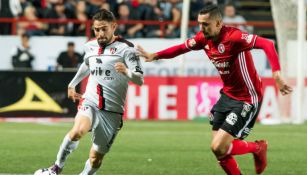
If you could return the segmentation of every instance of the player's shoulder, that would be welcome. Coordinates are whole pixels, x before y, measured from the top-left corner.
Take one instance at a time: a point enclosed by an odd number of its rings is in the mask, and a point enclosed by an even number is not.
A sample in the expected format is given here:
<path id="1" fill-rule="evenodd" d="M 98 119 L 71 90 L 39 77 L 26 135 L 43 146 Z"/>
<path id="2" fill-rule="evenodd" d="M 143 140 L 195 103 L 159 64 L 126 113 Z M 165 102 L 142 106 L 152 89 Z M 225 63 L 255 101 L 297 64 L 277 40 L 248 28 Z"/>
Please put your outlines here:
<path id="1" fill-rule="evenodd" d="M 119 43 L 117 44 L 123 45 L 123 47 L 130 47 L 134 48 L 134 44 L 120 36 L 116 36 L 116 37 L 115 41 Z"/>
<path id="2" fill-rule="evenodd" d="M 135 46 L 134 48 L 134 44 L 125 39 L 121 37 L 117 36 L 115 40 L 110 46 L 111 47 L 116 47 L 117 51 L 115 51 L 119 54 L 126 54 L 132 52 L 137 52 Z"/>
<path id="3" fill-rule="evenodd" d="M 223 26 L 222 31 L 223 34 L 224 32 L 224 35 L 226 38 L 233 39 L 241 38 L 242 34 L 247 34 L 247 33 L 242 31 L 239 29 L 235 27 L 227 26 Z"/>
<path id="4" fill-rule="evenodd" d="M 99 47 L 99 45 L 96 38 L 91 38 L 93 39 L 89 39 L 84 45 L 85 48 L 92 47 Z"/>
<path id="5" fill-rule="evenodd" d="M 205 39 L 204 35 L 202 31 L 199 31 L 199 33 L 198 31 L 194 37 L 197 41 L 201 41 L 205 40 Z"/>
<path id="6" fill-rule="evenodd" d="M 204 45 L 207 40 L 206 39 L 202 31 L 198 31 L 200 32 L 197 32 L 190 42 L 192 42 L 192 46 L 193 44 L 194 41 L 196 45 Z"/>

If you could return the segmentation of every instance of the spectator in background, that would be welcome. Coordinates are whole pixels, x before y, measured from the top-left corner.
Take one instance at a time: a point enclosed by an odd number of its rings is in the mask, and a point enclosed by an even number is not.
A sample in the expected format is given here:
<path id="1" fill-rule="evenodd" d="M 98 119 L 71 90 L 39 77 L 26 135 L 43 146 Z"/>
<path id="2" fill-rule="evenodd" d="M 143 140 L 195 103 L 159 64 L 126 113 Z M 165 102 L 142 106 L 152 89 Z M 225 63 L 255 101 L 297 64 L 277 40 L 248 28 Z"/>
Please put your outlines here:
<path id="1" fill-rule="evenodd" d="M 36 16 L 39 18 L 44 18 L 46 14 L 47 10 L 46 9 L 48 4 L 47 3 L 48 0 L 19 0 L 21 4 L 23 10 L 28 6 L 33 6 L 36 10 Z"/>
<path id="2" fill-rule="evenodd" d="M 88 4 L 87 2 L 87 12 L 89 17 L 93 16 L 93 14 L 94 14 L 100 9 L 102 4 L 106 2 L 105 0 L 87 0 Z"/>
<path id="3" fill-rule="evenodd" d="M 100 5 L 100 9 L 105 9 L 110 11 L 111 9 L 111 7 L 109 3 L 105 2 L 104 2 Z"/>
<path id="4" fill-rule="evenodd" d="M 130 6 L 129 5 L 125 3 L 121 3 L 118 8 L 118 20 L 125 22 L 129 21 L 130 20 L 140 20 L 139 14 L 137 9 L 138 5 L 137 3 L 133 4 L 132 2 Z M 139 23 L 137 24 L 119 24 L 117 30 L 117 34 L 122 36 L 125 38 L 129 38 L 142 37 L 142 30 L 144 26 L 143 24 Z M 131 12 L 130 10 L 131 8 Z"/>
<path id="5" fill-rule="evenodd" d="M 148 2 L 149 6 L 149 10 L 148 13 L 145 14 L 145 20 L 150 20 L 163 21 L 164 19 L 163 12 L 160 7 L 159 4 L 158 0 L 152 0 Z M 144 32 L 146 37 L 161 37 L 162 35 L 162 31 L 160 30 L 160 26 L 156 25 L 148 25 L 146 26 L 145 27 L 145 32 Z"/>
<path id="6" fill-rule="evenodd" d="M 81 0 L 77 2 L 75 11 L 75 15 L 77 19 L 83 22 L 86 22 L 88 20 L 88 16 L 86 10 L 86 2 L 82 0 Z M 86 28 L 86 24 L 84 23 L 75 23 L 73 29 L 73 35 L 76 36 L 84 36 L 85 34 Z"/>
<path id="7" fill-rule="evenodd" d="M 53 7 L 47 16 L 49 18 L 54 19 L 58 19 L 59 21 L 60 22 L 67 19 L 74 18 L 73 13 L 65 9 L 65 6 L 63 2 L 59 2 L 54 4 L 53 3 Z M 62 23 L 64 24 L 58 23 L 53 23 L 49 24 L 48 34 L 53 35 L 70 35 L 72 32 L 73 28 L 73 24 L 71 23 Z"/>
<path id="8" fill-rule="evenodd" d="M 29 42 L 30 36 L 27 34 L 22 34 L 21 37 L 21 45 L 14 48 L 12 52 L 12 64 L 14 68 L 14 69 L 21 68 L 27 68 L 32 69 L 32 61 L 34 60 L 34 56 L 31 54 L 30 50 L 30 46 Z"/>
<path id="9" fill-rule="evenodd" d="M 22 15 L 22 10 L 21 5 L 19 1 L 20 0 L 0 0 L 0 18 L 17 18 L 21 13 Z M 11 29 L 11 24 L 9 23 L 0 23 L 0 34 L 3 35 L 7 35 L 11 34 L 12 30 Z"/>
<path id="10" fill-rule="evenodd" d="M 83 62 L 82 57 L 79 53 L 75 51 L 75 46 L 73 42 L 68 42 L 67 47 L 67 51 L 61 52 L 57 59 L 57 69 L 68 68 L 76 68 Z"/>
<path id="11" fill-rule="evenodd" d="M 181 18 L 182 4 L 183 3 L 178 0 L 168 0 L 168 2 L 161 3 L 161 7 L 164 13 L 164 15 L 166 18 L 166 20 L 168 20 L 172 21 L 172 24 L 169 24 L 166 29 L 165 37 L 171 38 L 178 37 L 179 37 L 180 33 L 179 25 Z"/>
<path id="12" fill-rule="evenodd" d="M 45 35 L 45 33 L 44 31 L 47 27 L 44 23 L 36 21 L 38 18 L 36 14 L 36 9 L 32 6 L 27 6 L 24 11 L 24 13 L 23 17 L 20 18 L 28 21 L 19 22 L 18 25 L 18 33 L 21 34 L 26 33 L 29 35 Z"/>
<path id="13" fill-rule="evenodd" d="M 224 8 L 224 12 L 223 21 L 226 25 L 231 26 L 238 28 L 243 31 L 251 33 L 253 29 L 251 26 L 237 25 L 233 25 L 233 23 L 246 23 L 246 21 L 244 17 L 236 14 L 236 9 L 234 5 L 230 3 L 231 4 L 226 4 Z"/>

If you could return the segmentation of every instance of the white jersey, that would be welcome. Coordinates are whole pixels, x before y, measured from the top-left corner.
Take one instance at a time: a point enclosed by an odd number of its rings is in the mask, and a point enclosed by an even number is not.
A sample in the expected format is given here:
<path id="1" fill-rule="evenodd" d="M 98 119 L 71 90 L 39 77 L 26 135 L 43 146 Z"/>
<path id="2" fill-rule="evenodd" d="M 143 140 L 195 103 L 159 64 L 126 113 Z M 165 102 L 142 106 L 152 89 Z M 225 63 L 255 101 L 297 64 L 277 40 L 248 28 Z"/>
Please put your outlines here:
<path id="1" fill-rule="evenodd" d="M 85 53 L 84 60 L 85 64 L 89 67 L 90 73 L 87 84 L 85 94 L 84 92 L 83 98 L 88 101 L 95 104 L 99 109 L 119 113 L 124 113 L 124 107 L 128 85 L 129 80 L 128 77 L 116 71 L 114 67 L 115 63 L 120 62 L 124 63 L 127 67 L 127 68 L 133 72 L 138 72 L 142 74 L 142 68 L 139 57 L 136 50 L 133 45 L 133 44 L 119 37 L 117 37 L 114 42 L 105 46 L 104 48 L 100 47 L 96 39 L 90 41 L 85 44 Z"/>

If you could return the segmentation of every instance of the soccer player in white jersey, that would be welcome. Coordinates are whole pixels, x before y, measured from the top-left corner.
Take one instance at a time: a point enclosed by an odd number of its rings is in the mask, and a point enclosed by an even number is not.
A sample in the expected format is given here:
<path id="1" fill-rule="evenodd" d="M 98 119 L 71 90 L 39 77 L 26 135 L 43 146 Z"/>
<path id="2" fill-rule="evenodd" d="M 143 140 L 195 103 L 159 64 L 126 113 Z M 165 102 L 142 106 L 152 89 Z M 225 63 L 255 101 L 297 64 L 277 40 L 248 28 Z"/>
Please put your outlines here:
<path id="1" fill-rule="evenodd" d="M 64 138 L 57 155 L 57 158 L 53 166 L 44 170 L 58 175 L 64 167 L 64 163 L 70 153 L 77 148 L 79 141 L 84 135 L 90 131 L 92 132 L 92 139 L 93 143 L 90 152 L 89 158 L 86 162 L 81 175 L 89 175 L 96 174 L 96 172 L 101 166 L 104 155 L 108 152 L 117 133 L 122 126 L 122 115 L 124 111 L 124 105 L 129 81 L 139 85 L 143 85 L 143 78 L 142 69 L 137 52 L 132 43 L 114 35 L 117 24 L 114 15 L 109 11 L 102 9 L 93 16 L 93 28 L 95 35 L 95 39 L 88 41 L 85 45 L 85 53 L 84 60 L 75 76 L 68 86 L 68 97 L 75 101 L 80 99 L 80 103 L 73 127 Z M 75 92 L 75 86 L 84 78 L 89 75 L 89 78 L 85 93 L 82 95 Z"/>

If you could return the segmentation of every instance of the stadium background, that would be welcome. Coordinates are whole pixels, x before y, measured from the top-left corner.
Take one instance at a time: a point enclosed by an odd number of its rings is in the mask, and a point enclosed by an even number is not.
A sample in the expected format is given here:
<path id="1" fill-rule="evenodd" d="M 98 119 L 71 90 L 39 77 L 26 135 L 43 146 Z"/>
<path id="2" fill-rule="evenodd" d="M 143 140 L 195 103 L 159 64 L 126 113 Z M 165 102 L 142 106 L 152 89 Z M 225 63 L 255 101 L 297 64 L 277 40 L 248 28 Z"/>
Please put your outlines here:
<path id="1" fill-rule="evenodd" d="M 142 45 L 146 50 L 154 52 L 172 45 L 181 43 L 183 39 L 180 34 L 180 26 L 183 2 L 179 0 L 156 1 L 136 0 L 127 1 L 95 0 L 80 1 L 74 0 L 2 0 L 0 8 L 0 51 L 1 55 L 0 74 L 0 134 L 0 174 L 30 174 L 39 168 L 49 165 L 53 160 L 62 137 L 72 124 L 77 105 L 67 99 L 66 92 L 67 85 L 74 75 L 76 68 L 65 69 L 57 67 L 56 57 L 65 50 L 68 42 L 74 42 L 78 53 L 83 53 L 83 44 L 92 37 L 90 15 L 99 8 L 108 8 L 114 12 L 118 18 L 119 28 L 118 33 L 136 45 Z M 199 51 L 190 53 L 172 60 L 160 61 L 152 63 L 143 63 L 145 75 L 145 85 L 141 87 L 129 85 L 125 116 L 126 124 L 106 161 L 104 174 L 222 174 L 209 150 L 210 128 L 206 119 L 210 109 L 218 98 L 218 92 L 222 85 L 217 73 L 203 52 Z M 307 174 L 307 171 L 303 163 L 307 160 L 299 151 L 306 152 L 306 124 L 301 126 L 284 124 L 284 122 L 291 123 L 292 118 L 281 118 L 280 111 L 285 107 L 280 105 L 279 96 L 271 76 L 271 71 L 265 55 L 261 50 L 253 50 L 254 60 L 257 69 L 263 80 L 264 88 L 264 100 L 256 130 L 249 139 L 266 138 L 271 143 L 269 151 L 271 163 L 266 174 Z M 271 10 L 270 0 L 235 0 L 231 2 L 235 6 L 238 15 L 243 16 L 246 21 L 232 22 L 228 24 L 273 40 L 277 46 L 276 35 Z M 11 63 L 12 50 L 20 44 L 20 34 L 26 33 L 31 36 L 30 41 L 31 51 L 35 57 L 32 69 L 24 68 L 14 69 Z M 64 174 L 77 174 L 87 156 L 89 136 L 68 162 Z M 187 37 L 191 37 L 199 29 L 195 20 L 199 9 L 211 0 L 190 0 L 189 23 Z M 245 174 L 253 174 L 253 167 L 240 163 Z M 131 35 L 126 32 L 133 27 L 142 29 Z M 211 1 L 224 6 L 230 2 L 226 0 Z M 82 81 L 79 90 L 83 91 L 86 81 Z M 303 98 L 303 107 L 307 107 L 307 98 Z M 295 106 L 295 103 L 288 101 L 286 106 Z M 295 46 L 290 46 L 290 51 L 296 53 Z M 241 158 L 241 162 L 246 161 L 250 158 Z M 281 124 L 276 126 L 260 124 Z M 294 99 L 295 91 L 289 99 Z M 302 119 L 307 119 L 306 112 Z M 15 4 L 13 9 L 9 3 Z"/>

